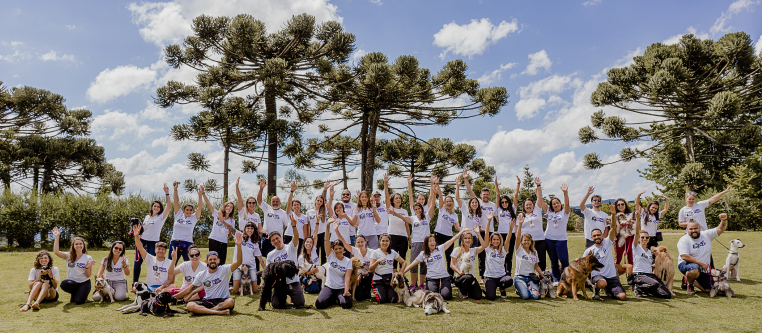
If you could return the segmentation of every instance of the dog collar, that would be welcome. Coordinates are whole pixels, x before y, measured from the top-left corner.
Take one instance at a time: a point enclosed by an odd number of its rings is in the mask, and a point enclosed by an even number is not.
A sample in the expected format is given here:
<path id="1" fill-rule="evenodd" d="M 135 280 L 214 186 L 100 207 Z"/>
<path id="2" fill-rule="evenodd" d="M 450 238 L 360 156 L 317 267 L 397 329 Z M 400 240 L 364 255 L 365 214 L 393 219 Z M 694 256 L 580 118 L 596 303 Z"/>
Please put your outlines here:
<path id="1" fill-rule="evenodd" d="M 738 255 L 738 252 L 735 252 L 729 251 L 729 253 L 734 255 Z"/>

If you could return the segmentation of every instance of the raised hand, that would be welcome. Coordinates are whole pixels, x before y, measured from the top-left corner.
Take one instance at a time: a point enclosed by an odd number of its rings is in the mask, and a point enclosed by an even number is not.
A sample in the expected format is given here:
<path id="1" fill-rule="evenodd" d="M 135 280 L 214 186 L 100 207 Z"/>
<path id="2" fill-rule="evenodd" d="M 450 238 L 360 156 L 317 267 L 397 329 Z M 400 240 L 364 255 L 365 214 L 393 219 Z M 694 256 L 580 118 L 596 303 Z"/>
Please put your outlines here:
<path id="1" fill-rule="evenodd" d="M 297 223 L 297 220 L 292 216 L 294 215 L 290 216 L 291 224 L 292 227 L 295 227 Z"/>
<path id="2" fill-rule="evenodd" d="M 383 177 L 385 183 L 388 183 L 390 176 L 389 178 L 389 174 L 390 173 L 386 172 Z"/>
<path id="3" fill-rule="evenodd" d="M 266 182 L 265 178 L 261 178 L 259 183 L 260 189 L 262 189 L 266 186 Z"/>
<path id="4" fill-rule="evenodd" d="M 661 197 L 664 198 L 665 202 L 668 198 L 664 195 L 662 194 Z"/>
<path id="5" fill-rule="evenodd" d="M 323 186 L 324 190 L 327 190 L 331 185 L 331 180 L 329 179 L 327 180 L 325 180 Z"/>
<path id="6" fill-rule="evenodd" d="M 617 214 L 616 213 L 615 206 L 615 204 L 610 204 L 609 206 L 610 210 L 610 214 L 613 215 Z M 612 217 L 613 219 L 613 216 Z"/>
<path id="7" fill-rule="evenodd" d="M 239 186 L 240 178 L 239 176 L 235 182 L 235 186 L 237 187 Z"/>
<path id="8" fill-rule="evenodd" d="M 140 224 L 136 224 L 138 225 L 133 226 L 132 231 L 133 231 L 133 235 L 137 238 L 139 238 L 140 230 L 142 229 L 142 225 Z"/>
<path id="9" fill-rule="evenodd" d="M 486 220 L 491 220 L 494 216 L 493 212 L 489 212 L 487 215 L 488 219 Z"/>
<path id="10" fill-rule="evenodd" d="M 243 240 L 243 234 L 241 233 L 236 233 L 235 236 L 235 243 L 238 247 L 239 246 L 242 244 Z"/>
<path id="11" fill-rule="evenodd" d="M 52 231 L 52 233 L 56 239 L 57 238 L 60 236 L 60 231 L 58 227 L 54 227 Z"/>
<path id="12" fill-rule="evenodd" d="M 361 191 L 359 190 L 357 190 L 355 194 L 355 196 L 359 201 L 359 196 Z"/>
<path id="13" fill-rule="evenodd" d="M 166 183 L 163 184 L 163 189 L 165 193 L 165 194 L 169 194 L 169 189 Z"/>
<path id="14" fill-rule="evenodd" d="M 290 186 L 291 192 L 293 192 L 297 190 L 297 185 L 296 181 L 292 181 Z"/>
<path id="15" fill-rule="evenodd" d="M 218 211 L 217 218 L 218 220 L 222 221 L 224 220 L 224 216 L 222 211 Z"/>
<path id="16" fill-rule="evenodd" d="M 122 266 L 124 268 L 128 268 L 129 266 L 129 260 L 127 256 L 125 256 L 123 257 Z"/>
<path id="17" fill-rule="evenodd" d="M 176 180 L 174 183 L 173 181 L 173 189 L 176 191 L 178 188 L 179 184 Z"/>
<path id="18" fill-rule="evenodd" d="M 494 178 L 494 183 L 496 186 L 497 189 L 498 180 L 496 175 Z"/>
<path id="19" fill-rule="evenodd" d="M 199 195 L 200 196 L 204 195 L 204 185 L 200 185 L 197 190 Z"/>
<path id="20" fill-rule="evenodd" d="M 534 179 L 535 183 L 537 186 L 541 186 L 541 182 L 542 183 L 539 177 L 535 177 Z"/>
<path id="21" fill-rule="evenodd" d="M 467 179 L 468 175 L 468 170 L 464 168 L 462 172 L 462 175 L 464 179 Z"/>
<path id="22" fill-rule="evenodd" d="M 728 186 L 723 192 L 724 193 L 728 193 L 732 188 L 732 186 Z"/>
<path id="23" fill-rule="evenodd" d="M 408 175 L 407 176 L 407 183 L 409 184 L 413 182 L 413 175 L 412 173 Z"/>
<path id="24" fill-rule="evenodd" d="M 587 195 L 589 195 L 593 194 L 595 189 L 593 188 L 595 187 L 591 186 L 588 188 Z"/>
<path id="25" fill-rule="evenodd" d="M 723 213 L 719 214 L 719 216 L 720 220 L 724 221 L 727 220 L 728 216 L 727 213 Z"/>
<path id="26" fill-rule="evenodd" d="M 646 194 L 646 190 L 642 190 L 638 193 L 638 197 L 644 194 L 645 192 Z"/>
<path id="27" fill-rule="evenodd" d="M 173 261 L 177 259 L 178 251 L 177 252 L 177 247 L 173 247 L 172 250 L 171 254 L 171 258 Z"/>
<path id="28" fill-rule="evenodd" d="M 435 184 L 439 184 L 440 179 L 438 179 L 440 178 L 436 176 L 432 176 L 432 178 L 431 178 L 433 183 Z"/>
<path id="29" fill-rule="evenodd" d="M 565 183 L 563 183 L 560 188 L 563 193 L 564 191 L 564 193 L 568 191 L 568 185 Z"/>
<path id="30" fill-rule="evenodd" d="M 477 225 L 476 226 L 475 225 L 473 229 L 476 233 L 480 233 L 481 231 L 481 227 Z"/>
<path id="31" fill-rule="evenodd" d="M 87 269 L 91 268 L 93 265 L 95 261 L 91 260 L 86 263 L 84 268 Z"/>
<path id="32" fill-rule="evenodd" d="M 456 177 L 455 183 L 457 187 L 459 187 L 461 183 L 461 176 L 457 176 L 459 177 Z"/>
<path id="33" fill-rule="evenodd" d="M 520 185 L 521 184 L 521 180 L 517 174 L 516 178 L 517 180 L 517 184 Z"/>

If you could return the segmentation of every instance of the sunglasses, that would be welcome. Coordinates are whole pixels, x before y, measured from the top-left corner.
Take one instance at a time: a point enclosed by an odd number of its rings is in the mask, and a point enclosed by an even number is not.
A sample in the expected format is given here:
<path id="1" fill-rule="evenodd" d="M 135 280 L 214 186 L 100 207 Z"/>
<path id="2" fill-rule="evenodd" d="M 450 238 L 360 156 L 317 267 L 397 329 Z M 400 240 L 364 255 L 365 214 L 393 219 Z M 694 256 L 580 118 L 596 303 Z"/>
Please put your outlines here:
<path id="1" fill-rule="evenodd" d="M 618 203 L 620 204 L 617 204 L 617 206 L 624 206 L 626 205 L 622 203 Z"/>
<path id="2" fill-rule="evenodd" d="M 257 203 L 253 202 L 247 202 L 247 204 L 251 205 L 255 205 Z"/>
<path id="3" fill-rule="evenodd" d="M 650 239 L 650 236 L 641 236 L 640 239 Z"/>
<path id="4" fill-rule="evenodd" d="M 597 199 L 593 200 L 591 201 L 593 202 L 601 202 L 601 200 Z"/>
<path id="5" fill-rule="evenodd" d="M 189 257 L 193 258 L 201 256 L 200 255 L 200 253 L 195 253 L 197 254 L 189 254 Z"/>
<path id="6" fill-rule="evenodd" d="M 115 247 L 114 250 L 123 251 L 123 248 Z"/>
<path id="7" fill-rule="evenodd" d="M 342 194 L 342 196 L 348 196 L 351 194 Z"/>

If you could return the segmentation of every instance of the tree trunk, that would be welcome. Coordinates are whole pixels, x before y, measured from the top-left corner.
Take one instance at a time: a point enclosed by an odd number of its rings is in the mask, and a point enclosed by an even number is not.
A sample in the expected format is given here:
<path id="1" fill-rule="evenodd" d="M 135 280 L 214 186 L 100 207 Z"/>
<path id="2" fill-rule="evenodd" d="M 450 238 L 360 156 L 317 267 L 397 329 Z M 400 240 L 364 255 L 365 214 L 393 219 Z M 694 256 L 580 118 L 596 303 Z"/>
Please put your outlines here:
<path id="1" fill-rule="evenodd" d="M 415 166 L 414 162 L 415 162 L 414 158 L 411 158 L 410 163 L 410 174 L 413 175 L 413 179 L 412 179 L 410 187 L 413 189 L 413 195 L 415 196 L 416 189 L 415 186 Z M 414 207 L 410 207 L 411 211 L 413 208 Z"/>
<path id="2" fill-rule="evenodd" d="M 347 183 L 348 181 L 348 177 L 346 169 L 346 154 L 342 160 L 342 166 L 343 178 L 344 189 L 348 189 Z"/>
<path id="3" fill-rule="evenodd" d="M 361 189 L 364 190 L 366 189 L 365 184 L 365 178 L 364 178 L 366 166 L 365 166 L 367 154 L 368 154 L 367 148 L 368 134 L 368 117 L 367 112 L 363 112 L 361 130 L 360 134 L 361 142 Z M 372 184 L 371 187 L 372 190 Z"/>
<path id="4" fill-rule="evenodd" d="M 278 147 L 277 144 L 277 133 L 268 130 L 267 138 L 268 152 L 267 192 L 267 197 L 276 195 L 277 160 Z M 276 96 L 273 94 L 272 88 L 268 88 L 268 85 L 265 85 L 265 112 L 266 116 L 270 116 L 277 118 Z"/>
<path id="5" fill-rule="evenodd" d="M 224 167 L 223 182 L 223 203 L 228 201 L 228 197 L 229 175 L 229 157 L 230 147 L 226 144 L 224 151 L 224 159 L 223 163 Z"/>
<path id="6" fill-rule="evenodd" d="M 362 150 L 364 159 L 362 165 L 361 189 L 370 193 L 372 193 L 373 187 L 373 175 L 375 168 L 375 153 L 376 134 L 379 123 L 380 112 L 375 110 L 369 114 L 367 120 L 367 134 L 362 136 L 363 140 L 363 145 Z"/>
<path id="7" fill-rule="evenodd" d="M 36 166 L 33 170 L 33 184 L 32 189 L 35 191 L 39 191 L 39 168 L 37 167 Z"/>
<path id="8" fill-rule="evenodd" d="M 687 157 L 690 163 L 696 163 L 695 157 L 694 146 L 694 133 L 693 129 L 694 125 L 692 118 L 686 118 L 686 138 L 684 146 L 686 150 Z"/>

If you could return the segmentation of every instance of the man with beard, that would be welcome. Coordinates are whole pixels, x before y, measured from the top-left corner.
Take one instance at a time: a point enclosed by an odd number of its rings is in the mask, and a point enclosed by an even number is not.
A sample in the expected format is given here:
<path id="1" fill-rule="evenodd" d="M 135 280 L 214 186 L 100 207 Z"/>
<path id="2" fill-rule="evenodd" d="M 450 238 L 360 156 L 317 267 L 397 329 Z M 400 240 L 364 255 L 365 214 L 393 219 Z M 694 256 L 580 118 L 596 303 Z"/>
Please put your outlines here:
<path id="1" fill-rule="evenodd" d="M 243 234 L 237 232 L 235 236 L 236 252 L 236 257 L 233 263 L 226 265 L 218 266 L 220 261 L 218 254 L 214 251 L 210 251 L 207 255 L 207 270 L 200 273 L 194 280 L 193 285 L 195 288 L 188 297 L 189 299 L 204 289 L 205 297 L 199 300 L 188 303 L 187 308 L 191 315 L 199 315 L 203 314 L 218 315 L 229 315 L 234 308 L 235 302 L 230 296 L 228 282 L 233 271 L 239 267 L 243 260 L 241 247 L 243 239 Z"/>
<path id="2" fill-rule="evenodd" d="M 684 275 L 687 280 L 687 294 L 695 294 L 694 285 L 703 291 L 708 293 L 711 288 L 710 259 L 712 248 L 712 240 L 722 234 L 727 229 L 727 214 L 724 213 L 719 215 L 720 223 L 716 228 L 701 231 L 701 223 L 692 219 L 687 223 L 687 234 L 681 237 L 677 245 L 679 253 L 678 268 Z"/>
<path id="3" fill-rule="evenodd" d="M 358 204 L 351 202 L 351 197 L 352 199 L 351 193 L 348 189 L 344 189 L 341 194 L 341 202 L 344 206 L 344 212 L 350 220 L 354 215 L 354 211 Z M 350 238 L 350 243 L 353 247 L 356 242 L 356 228 L 350 224 L 349 228 Z"/>
<path id="4" fill-rule="evenodd" d="M 616 238 L 616 234 L 615 219 L 611 219 L 611 224 L 608 228 L 608 237 L 604 239 L 602 231 L 596 228 L 591 231 L 591 235 L 594 245 L 587 248 L 584 253 L 583 257 L 591 253 L 605 266 L 599 271 L 591 272 L 592 282 L 595 286 L 595 299 L 600 299 L 599 290 L 604 288 L 608 296 L 613 296 L 620 300 L 626 300 L 626 294 L 617 274 L 612 254 L 613 248 L 613 242 Z"/>
<path id="5" fill-rule="evenodd" d="M 590 186 L 585 196 L 580 203 L 580 209 L 584 217 L 584 232 L 586 239 L 586 248 L 593 246 L 594 242 L 591 234 L 593 229 L 604 230 L 601 234 L 608 234 L 609 230 L 607 229 L 606 220 L 608 218 L 608 214 L 601 210 L 602 198 L 600 195 L 593 195 L 591 201 L 592 205 L 592 209 L 587 209 L 586 204 L 587 198 L 594 193 L 594 187 Z"/>
<path id="6" fill-rule="evenodd" d="M 273 196 L 270 200 L 269 206 L 262 198 L 264 189 L 267 183 L 263 177 L 260 181 L 260 188 L 258 194 L 257 199 L 263 212 L 263 218 L 264 222 L 263 229 L 265 233 L 262 236 L 261 252 L 265 258 L 270 252 L 274 250 L 274 246 L 271 242 L 268 236 L 273 232 L 277 232 L 282 235 L 284 232 L 288 224 L 288 215 L 284 210 L 280 208 L 281 200 L 277 195 Z M 298 236 L 297 238 L 297 245 L 298 243 Z"/>

